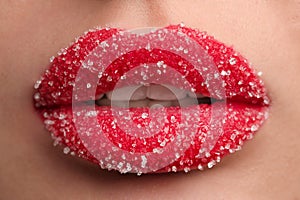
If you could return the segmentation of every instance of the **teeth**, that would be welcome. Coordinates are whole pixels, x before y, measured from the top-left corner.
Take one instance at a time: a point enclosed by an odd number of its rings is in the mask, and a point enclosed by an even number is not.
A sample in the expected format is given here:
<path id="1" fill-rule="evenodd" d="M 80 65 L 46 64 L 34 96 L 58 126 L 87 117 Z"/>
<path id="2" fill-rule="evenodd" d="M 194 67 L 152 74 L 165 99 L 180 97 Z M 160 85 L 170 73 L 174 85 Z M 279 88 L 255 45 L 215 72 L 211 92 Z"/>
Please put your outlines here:
<path id="1" fill-rule="evenodd" d="M 172 106 L 173 104 L 173 102 L 171 101 L 162 101 L 150 100 L 148 104 L 148 107 L 153 108 L 168 107 Z"/>
<path id="2" fill-rule="evenodd" d="M 163 101 L 157 100 L 159 101 L 154 100 L 150 100 L 146 99 L 147 100 L 129 101 L 112 101 L 108 99 L 104 98 L 105 99 L 97 100 L 96 103 L 99 106 L 110 106 L 126 108 L 129 107 L 134 108 L 141 107 L 158 108 L 162 107 L 181 106 L 186 107 L 188 106 L 197 104 L 197 99 L 187 98 L 180 100 L 180 105 L 178 101 Z"/>
<path id="3" fill-rule="evenodd" d="M 143 86 L 129 86 L 127 87 L 116 89 L 113 91 L 106 93 L 107 98 L 114 101 L 124 101 L 133 100 L 131 101 L 146 99 L 147 87 Z"/>
<path id="4" fill-rule="evenodd" d="M 103 99 L 95 101 L 97 105 L 102 106 L 107 106 L 124 107 L 122 108 L 130 107 L 134 108 L 141 107 L 147 107 L 148 105 L 149 100 L 145 100 L 131 101 L 112 101 L 106 98 Z"/>
<path id="5" fill-rule="evenodd" d="M 151 99 L 158 100 L 167 100 L 171 101 L 173 100 L 182 99 L 186 97 L 187 95 L 187 91 L 171 86 L 167 86 L 167 87 L 160 85 L 152 85 L 148 87 L 147 93 L 147 97 Z"/>
<path id="6" fill-rule="evenodd" d="M 140 100 L 138 101 L 131 101 L 129 102 L 129 106 L 134 108 L 141 107 L 147 107 L 148 105 L 149 100 Z"/>
<path id="7" fill-rule="evenodd" d="M 117 89 L 106 93 L 106 98 L 103 98 L 105 94 L 98 95 L 97 98 L 96 104 L 100 106 L 130 107 L 134 108 L 139 107 L 147 107 L 154 108 L 159 107 L 182 106 L 183 107 L 200 103 L 209 103 L 209 98 L 205 98 L 202 94 L 198 94 L 171 86 L 166 86 L 155 84 L 150 84 L 146 86 L 129 86 Z"/>

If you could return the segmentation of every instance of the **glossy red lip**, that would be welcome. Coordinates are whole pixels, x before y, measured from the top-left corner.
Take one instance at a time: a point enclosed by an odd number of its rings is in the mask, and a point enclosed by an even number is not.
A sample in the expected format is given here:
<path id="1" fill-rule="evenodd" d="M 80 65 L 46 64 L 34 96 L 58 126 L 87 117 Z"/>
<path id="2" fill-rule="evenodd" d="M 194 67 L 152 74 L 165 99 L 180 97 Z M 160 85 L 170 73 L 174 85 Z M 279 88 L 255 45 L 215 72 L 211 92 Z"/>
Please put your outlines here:
<path id="1" fill-rule="evenodd" d="M 220 161 L 223 156 L 241 149 L 242 143 L 251 138 L 267 118 L 269 101 L 262 81 L 259 77 L 261 73 L 255 73 L 243 56 L 206 34 L 180 25 L 176 25 L 139 34 L 110 28 L 94 30 L 88 32 L 69 47 L 61 51 L 57 57 L 53 57 L 49 68 L 35 85 L 36 92 L 34 96 L 35 106 L 47 128 L 51 132 L 56 144 L 63 144 L 65 153 L 76 155 L 100 165 L 102 168 L 118 170 L 122 173 L 146 173 L 175 171 L 210 168 Z M 184 107 L 179 106 L 153 109 L 149 108 L 122 108 L 103 106 L 97 106 L 93 103 L 96 96 L 112 90 L 116 87 L 138 84 L 142 83 L 157 83 L 173 85 L 209 96 L 220 101 L 212 104 L 203 104 Z"/>

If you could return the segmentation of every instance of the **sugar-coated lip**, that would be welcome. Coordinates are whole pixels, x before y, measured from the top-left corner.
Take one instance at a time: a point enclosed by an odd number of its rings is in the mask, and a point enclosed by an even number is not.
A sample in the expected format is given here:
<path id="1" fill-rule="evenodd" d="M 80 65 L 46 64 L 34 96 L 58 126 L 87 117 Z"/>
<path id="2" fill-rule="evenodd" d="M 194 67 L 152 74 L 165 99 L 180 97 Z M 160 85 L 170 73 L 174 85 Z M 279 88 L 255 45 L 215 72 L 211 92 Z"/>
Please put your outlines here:
<path id="1" fill-rule="evenodd" d="M 199 169 L 211 168 L 219 162 L 225 155 L 240 150 L 245 141 L 251 139 L 267 118 L 268 114 L 269 99 L 261 78 L 261 72 L 256 73 L 245 58 L 231 47 L 229 47 L 203 32 L 180 25 L 172 25 L 167 27 L 153 30 L 144 34 L 137 34 L 113 28 L 102 28 L 88 31 L 67 48 L 61 50 L 57 56 L 51 58 L 50 66 L 35 85 L 34 104 L 48 130 L 57 144 L 64 144 L 64 153 L 78 156 L 95 163 L 108 170 L 117 170 L 123 173 L 155 173 Z M 99 95 L 123 86 L 141 83 L 148 83 L 154 82 L 173 85 L 220 100 L 216 103 L 195 105 L 187 107 L 137 108 L 121 108 L 95 105 L 86 103 L 95 100 Z"/>

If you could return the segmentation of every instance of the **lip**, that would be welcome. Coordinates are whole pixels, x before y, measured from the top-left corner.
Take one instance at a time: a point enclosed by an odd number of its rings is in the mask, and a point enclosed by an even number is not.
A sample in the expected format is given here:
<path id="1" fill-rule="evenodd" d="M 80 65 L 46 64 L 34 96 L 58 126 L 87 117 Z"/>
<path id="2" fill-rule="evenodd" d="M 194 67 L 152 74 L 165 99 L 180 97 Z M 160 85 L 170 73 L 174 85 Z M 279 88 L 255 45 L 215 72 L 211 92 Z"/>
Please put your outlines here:
<path id="1" fill-rule="evenodd" d="M 268 117 L 269 100 L 263 82 L 260 78 L 261 72 L 256 73 L 245 58 L 231 47 L 229 47 L 203 32 L 180 25 L 172 25 L 145 34 L 137 35 L 112 28 L 97 29 L 88 31 L 67 48 L 63 49 L 56 57 L 52 57 L 50 65 L 43 76 L 35 84 L 34 104 L 44 123 L 46 128 L 51 134 L 54 140 L 54 144 L 62 144 L 64 148 L 64 153 L 74 155 L 95 163 L 108 170 L 117 170 L 123 173 L 155 173 L 199 169 L 211 168 L 222 160 L 224 156 L 240 150 L 245 141 L 251 139 Z M 161 61 L 179 74 L 185 74 L 184 78 L 188 81 L 189 85 L 174 83 L 174 78 L 168 78 L 173 70 L 166 70 L 166 74 L 158 76 L 149 81 L 157 81 L 164 84 L 170 84 L 187 89 L 193 88 L 193 91 L 222 101 L 210 105 L 204 104 L 183 107 L 172 107 L 152 109 L 148 108 L 115 108 L 83 103 L 95 100 L 96 96 L 126 85 L 133 85 L 142 81 L 133 73 L 127 73 L 145 63 L 158 65 Z M 201 60 L 200 71 L 193 71 L 195 65 L 190 61 L 169 51 L 161 51 L 152 47 L 155 42 L 151 41 L 160 33 L 170 35 L 170 33 L 187 38 L 200 46 L 208 57 Z M 124 46 L 125 40 L 138 43 L 135 51 L 127 51 L 126 55 L 118 57 L 116 52 Z M 95 51 L 108 58 L 107 52 L 117 57 L 105 69 L 105 73 L 98 73 L 103 63 Z M 185 48 L 178 50 L 191 57 L 195 49 L 189 42 L 187 47 L 193 50 L 185 52 Z M 164 38 L 160 44 L 176 44 Z M 214 67 L 203 70 L 207 66 L 211 66 L 206 62 L 212 62 Z M 150 67 L 149 74 L 157 74 L 152 69 L 158 69 Z M 147 43 L 150 43 L 151 49 L 147 49 Z M 126 72 L 126 80 L 121 83 Z M 115 52 L 111 52 L 110 48 L 115 48 Z M 112 38 L 116 39 L 109 43 Z M 160 127 L 155 129 L 149 128 L 154 127 Z"/>

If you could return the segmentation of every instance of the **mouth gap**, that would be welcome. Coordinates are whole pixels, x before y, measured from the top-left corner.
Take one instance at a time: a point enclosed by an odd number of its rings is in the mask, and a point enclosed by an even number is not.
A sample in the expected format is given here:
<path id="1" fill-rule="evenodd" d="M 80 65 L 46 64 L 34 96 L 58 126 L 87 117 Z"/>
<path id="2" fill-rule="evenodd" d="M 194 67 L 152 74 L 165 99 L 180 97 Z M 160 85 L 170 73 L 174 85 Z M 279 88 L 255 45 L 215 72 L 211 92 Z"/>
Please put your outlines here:
<path id="1" fill-rule="evenodd" d="M 101 99 L 98 99 L 89 103 L 94 104 L 98 106 L 108 106 L 112 107 L 129 108 L 150 108 L 171 107 L 186 107 L 196 105 L 205 104 L 209 105 L 213 104 L 217 102 L 221 102 L 223 100 L 219 100 L 212 98 L 208 97 L 194 98 L 188 97 L 178 100 L 158 100 L 146 98 L 147 99 L 139 100 L 119 101 L 113 101 L 109 99 L 104 95 Z"/>
<path id="2" fill-rule="evenodd" d="M 185 107 L 203 104 L 211 105 L 213 103 L 222 101 L 203 95 L 199 93 L 195 93 L 188 90 L 182 89 L 175 86 L 161 84 L 151 83 L 149 84 L 145 84 L 129 86 L 122 87 L 96 96 L 96 100 L 93 100 L 87 103 L 90 104 L 94 104 L 101 107 L 102 106 L 116 107 L 127 108 L 150 108 L 173 107 Z M 129 97 L 128 94 L 132 94 Z"/>

